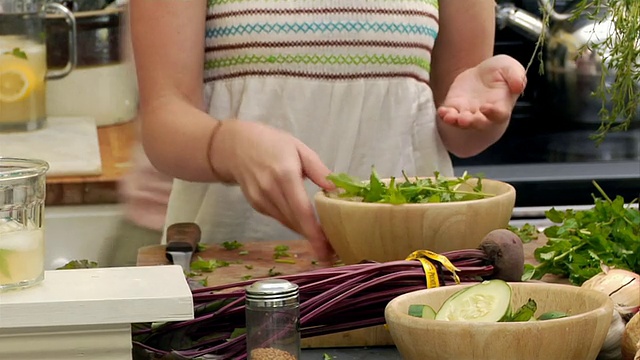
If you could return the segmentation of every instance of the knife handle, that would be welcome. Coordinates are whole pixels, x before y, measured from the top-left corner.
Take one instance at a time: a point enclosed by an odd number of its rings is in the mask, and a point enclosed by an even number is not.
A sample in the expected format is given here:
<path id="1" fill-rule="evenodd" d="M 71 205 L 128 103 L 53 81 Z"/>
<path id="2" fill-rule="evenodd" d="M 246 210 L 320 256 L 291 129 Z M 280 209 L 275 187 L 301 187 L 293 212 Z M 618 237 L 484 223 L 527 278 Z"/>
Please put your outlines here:
<path id="1" fill-rule="evenodd" d="M 197 251 L 197 246 L 201 238 L 201 228 L 195 223 L 177 223 L 170 225 L 167 229 L 166 235 L 167 251 L 174 251 L 193 252 Z"/>

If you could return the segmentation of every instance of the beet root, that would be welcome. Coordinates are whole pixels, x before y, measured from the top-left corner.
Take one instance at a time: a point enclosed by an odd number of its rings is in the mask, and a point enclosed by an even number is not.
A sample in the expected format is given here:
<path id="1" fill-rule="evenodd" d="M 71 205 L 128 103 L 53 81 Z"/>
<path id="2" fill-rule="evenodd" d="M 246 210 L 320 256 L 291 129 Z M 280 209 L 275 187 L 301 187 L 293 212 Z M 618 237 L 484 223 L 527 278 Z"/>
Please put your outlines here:
<path id="1" fill-rule="evenodd" d="M 510 281 L 514 282 L 521 281 L 524 270 L 524 250 L 522 241 L 516 233 L 506 229 L 496 229 L 487 234 L 480 244 L 479 248 L 486 253 L 491 263 L 494 267 L 495 271 L 492 277 L 506 281 Z"/>

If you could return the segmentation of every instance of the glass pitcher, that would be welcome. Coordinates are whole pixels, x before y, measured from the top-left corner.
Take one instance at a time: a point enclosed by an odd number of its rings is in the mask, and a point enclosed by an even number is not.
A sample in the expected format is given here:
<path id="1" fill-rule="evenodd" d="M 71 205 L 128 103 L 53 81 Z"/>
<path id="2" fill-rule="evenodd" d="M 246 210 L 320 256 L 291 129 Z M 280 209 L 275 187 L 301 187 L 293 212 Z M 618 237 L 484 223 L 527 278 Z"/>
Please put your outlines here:
<path id="1" fill-rule="evenodd" d="M 37 160 L 0 157 L 0 292 L 8 289 L 29 287 L 40 283 L 44 277 L 44 259 L 45 253 L 43 224 L 46 188 L 46 176 L 49 166 L 45 161 Z"/>
<path id="2" fill-rule="evenodd" d="M 60 79 L 69 74 L 76 65 L 76 27 L 75 18 L 72 12 L 62 5 L 57 3 L 45 3 L 45 0 L 0 0 L 0 132 L 19 131 L 28 131 L 42 128 L 46 122 L 46 80 Z M 64 17 L 69 29 L 69 60 L 65 68 L 55 72 L 47 70 L 45 20 L 47 13 L 56 13 Z"/>

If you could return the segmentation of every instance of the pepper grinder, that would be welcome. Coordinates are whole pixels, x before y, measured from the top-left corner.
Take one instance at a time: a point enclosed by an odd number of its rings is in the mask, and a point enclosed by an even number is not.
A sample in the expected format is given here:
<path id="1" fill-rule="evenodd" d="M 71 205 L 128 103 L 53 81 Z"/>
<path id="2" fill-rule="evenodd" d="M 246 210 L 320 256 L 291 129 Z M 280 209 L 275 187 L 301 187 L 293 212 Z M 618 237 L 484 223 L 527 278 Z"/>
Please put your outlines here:
<path id="1" fill-rule="evenodd" d="M 280 279 L 268 279 L 255 282 L 245 288 L 246 298 L 246 332 L 247 360 L 267 360 L 271 359 L 286 360 L 298 360 L 300 356 L 299 299 L 299 291 L 298 286 L 288 281 Z"/>

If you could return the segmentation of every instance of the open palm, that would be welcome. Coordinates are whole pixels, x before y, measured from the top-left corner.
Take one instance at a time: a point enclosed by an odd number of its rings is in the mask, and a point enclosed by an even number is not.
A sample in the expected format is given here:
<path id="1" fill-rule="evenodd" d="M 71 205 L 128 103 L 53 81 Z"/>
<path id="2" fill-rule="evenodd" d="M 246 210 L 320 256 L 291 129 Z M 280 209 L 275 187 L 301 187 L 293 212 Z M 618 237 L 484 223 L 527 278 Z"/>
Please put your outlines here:
<path id="1" fill-rule="evenodd" d="M 499 55 L 488 59 L 477 66 L 461 73 L 455 78 L 443 103 L 438 110 L 438 114 L 445 123 L 462 128 L 484 129 L 494 123 L 503 123 L 509 120 L 511 112 L 518 97 L 523 91 L 526 85 L 526 75 L 524 67 L 516 60 L 507 56 Z"/>

